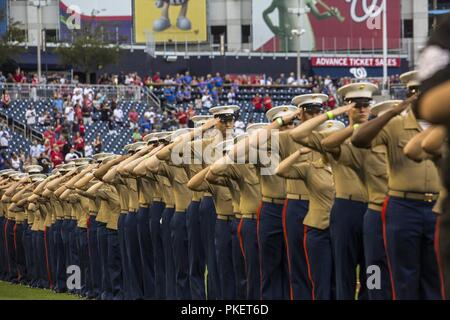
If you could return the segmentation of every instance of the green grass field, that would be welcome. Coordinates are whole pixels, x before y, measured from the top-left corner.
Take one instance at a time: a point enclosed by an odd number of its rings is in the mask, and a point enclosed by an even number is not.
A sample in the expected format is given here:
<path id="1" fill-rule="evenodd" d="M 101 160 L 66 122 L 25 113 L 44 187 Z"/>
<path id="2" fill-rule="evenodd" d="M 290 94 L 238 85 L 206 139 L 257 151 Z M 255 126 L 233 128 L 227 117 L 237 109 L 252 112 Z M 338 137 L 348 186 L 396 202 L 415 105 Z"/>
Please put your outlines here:
<path id="1" fill-rule="evenodd" d="M 83 300 L 76 296 L 65 294 L 57 294 L 50 290 L 37 289 L 33 288 L 29 288 L 25 286 L 19 285 L 14 285 L 4 282 L 0 282 L 0 300 Z"/>

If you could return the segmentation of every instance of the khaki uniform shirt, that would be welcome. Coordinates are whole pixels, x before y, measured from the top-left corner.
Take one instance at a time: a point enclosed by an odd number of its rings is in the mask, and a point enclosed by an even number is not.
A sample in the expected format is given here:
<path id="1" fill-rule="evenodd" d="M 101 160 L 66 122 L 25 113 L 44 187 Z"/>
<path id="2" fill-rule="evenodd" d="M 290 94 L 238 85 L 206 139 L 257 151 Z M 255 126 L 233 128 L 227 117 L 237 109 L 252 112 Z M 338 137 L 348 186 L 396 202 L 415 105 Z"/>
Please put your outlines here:
<path id="1" fill-rule="evenodd" d="M 158 173 L 159 174 L 167 177 L 171 184 L 175 202 L 175 206 L 176 212 L 185 212 L 189 205 L 191 201 L 192 197 L 192 192 L 187 186 L 188 181 L 188 177 L 185 170 L 182 166 L 178 166 L 170 165 L 164 162 L 161 162 Z"/>
<path id="2" fill-rule="evenodd" d="M 287 130 L 285 131 L 279 132 L 279 147 L 280 161 L 282 161 L 303 147 L 302 145 L 295 142 L 289 135 L 291 130 Z M 287 198 L 306 200 L 310 199 L 309 198 L 309 194 L 305 184 L 303 180 L 299 179 L 286 179 L 286 186 Z M 319 159 L 320 155 L 316 152 L 311 152 L 301 156 L 298 162 L 314 161 Z"/>
<path id="3" fill-rule="evenodd" d="M 152 202 L 154 195 L 155 186 L 155 182 L 147 178 L 143 177 L 144 178 L 139 178 L 137 179 L 139 200 L 139 206 L 147 209 Z"/>
<path id="4" fill-rule="evenodd" d="M 252 215 L 257 213 L 257 210 L 261 202 L 262 195 L 261 194 L 261 188 L 255 166 L 252 164 L 230 164 L 226 167 L 225 171 L 220 173 L 220 176 L 227 177 L 234 180 L 238 184 L 240 192 L 240 199 L 239 210 L 241 214 L 246 215 Z"/>
<path id="5" fill-rule="evenodd" d="M 137 180 L 133 178 L 125 178 L 126 185 L 128 188 L 129 201 L 128 205 L 130 213 L 131 212 L 136 212 L 139 208 L 139 200 L 138 187 Z"/>
<path id="6" fill-rule="evenodd" d="M 329 135 L 317 132 L 313 132 L 310 136 L 303 141 L 302 144 L 307 147 L 315 150 L 325 156 L 327 161 L 329 162 L 332 169 L 336 191 L 336 198 L 348 199 L 361 202 L 368 202 L 368 196 L 367 189 L 363 182 L 364 180 L 364 175 L 362 171 L 354 171 L 351 167 L 341 164 L 335 160 L 333 156 L 324 149 L 321 144 L 321 141 Z"/>
<path id="7" fill-rule="evenodd" d="M 310 163 L 302 163 L 293 165 L 288 176 L 294 179 L 300 179 L 304 181 L 309 191 L 310 198 L 309 209 L 307 214 L 303 222 L 306 226 L 323 230 L 329 228 L 329 220 L 331 208 L 334 200 L 334 194 L 333 175 L 330 167 L 324 165 L 322 161 L 317 161 Z"/>
<path id="8" fill-rule="evenodd" d="M 388 187 L 388 180 L 386 150 L 385 146 L 382 145 L 374 147 L 370 149 L 359 149 L 347 142 L 340 147 L 340 154 L 337 160 L 342 165 L 351 167 L 356 172 L 363 172 L 365 185 L 366 185 L 369 199 L 369 208 L 376 211 L 381 212 L 384 201 L 387 195 Z"/>
<path id="9" fill-rule="evenodd" d="M 407 143 L 418 133 L 422 131 L 414 116 L 413 112 L 409 111 L 406 116 L 398 116 L 394 118 L 386 125 L 372 142 L 372 147 L 380 145 L 385 145 L 387 149 L 388 169 L 389 174 L 388 185 L 390 190 L 402 192 L 427 193 L 439 193 L 442 189 L 442 187 L 436 167 L 431 160 L 426 160 L 419 163 L 409 159 L 404 153 L 403 150 Z"/>
<path id="10" fill-rule="evenodd" d="M 161 195 L 166 208 L 173 208 L 175 207 L 175 203 L 174 196 L 172 191 L 172 187 L 167 177 L 166 177 L 159 175 L 154 175 L 157 179 L 158 183 L 158 185 L 161 191 Z"/>

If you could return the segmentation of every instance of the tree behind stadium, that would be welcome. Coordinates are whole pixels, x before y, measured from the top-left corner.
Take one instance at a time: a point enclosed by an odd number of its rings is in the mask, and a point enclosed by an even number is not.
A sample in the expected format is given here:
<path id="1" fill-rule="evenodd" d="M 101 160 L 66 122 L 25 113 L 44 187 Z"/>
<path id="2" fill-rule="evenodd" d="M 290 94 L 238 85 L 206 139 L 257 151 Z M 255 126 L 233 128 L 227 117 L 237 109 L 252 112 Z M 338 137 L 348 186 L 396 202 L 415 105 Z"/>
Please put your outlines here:
<path id="1" fill-rule="evenodd" d="M 24 43 L 25 39 L 25 34 L 24 30 L 20 28 L 21 23 L 10 19 L 8 24 L 8 28 L 4 35 L 0 36 L 0 66 L 7 62 L 16 57 L 25 51 L 24 47 L 19 45 Z M 0 10 L 0 21 L 7 19 L 6 14 L 4 10 Z"/>
<path id="2" fill-rule="evenodd" d="M 55 50 L 56 54 L 58 55 L 62 64 L 69 65 L 73 68 L 86 74 L 86 83 L 91 83 L 91 73 L 94 73 L 108 65 L 115 64 L 117 63 L 120 57 L 120 48 L 118 44 L 113 44 L 107 39 L 111 39 L 111 35 L 104 31 L 102 27 L 94 27 L 90 24 L 87 23 L 83 28 L 73 31 L 73 39 L 72 43 L 61 43 Z"/>

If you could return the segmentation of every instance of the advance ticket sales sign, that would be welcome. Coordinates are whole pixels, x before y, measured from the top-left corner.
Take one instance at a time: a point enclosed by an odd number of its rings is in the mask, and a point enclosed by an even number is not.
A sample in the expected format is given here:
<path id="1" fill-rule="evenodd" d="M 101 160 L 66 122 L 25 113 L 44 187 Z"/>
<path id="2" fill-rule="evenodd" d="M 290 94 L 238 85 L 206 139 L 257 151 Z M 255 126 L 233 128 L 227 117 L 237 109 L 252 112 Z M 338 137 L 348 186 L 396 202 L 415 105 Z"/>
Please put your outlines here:
<path id="1" fill-rule="evenodd" d="M 362 58 L 354 57 L 311 57 L 311 65 L 314 67 L 362 67 L 366 68 L 375 67 L 383 67 L 383 58 L 372 58 L 360 57 Z M 401 66 L 401 58 L 388 58 L 387 61 L 388 67 L 397 68 Z"/>

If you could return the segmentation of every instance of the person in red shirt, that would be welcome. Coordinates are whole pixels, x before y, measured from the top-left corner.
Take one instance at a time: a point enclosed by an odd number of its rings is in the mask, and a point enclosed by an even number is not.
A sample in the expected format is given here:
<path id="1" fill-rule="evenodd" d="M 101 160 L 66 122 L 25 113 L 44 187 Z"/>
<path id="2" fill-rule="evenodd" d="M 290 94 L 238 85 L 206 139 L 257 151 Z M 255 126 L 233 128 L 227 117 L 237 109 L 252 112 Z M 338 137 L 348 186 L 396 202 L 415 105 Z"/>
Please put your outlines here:
<path id="1" fill-rule="evenodd" d="M 55 167 L 58 165 L 63 163 L 64 161 L 63 155 L 60 151 L 60 149 L 56 144 L 53 149 L 50 153 L 50 159 L 53 164 L 54 168 Z"/>
<path id="2" fill-rule="evenodd" d="M 48 127 L 46 131 L 43 134 L 44 138 L 49 141 L 49 142 L 52 146 L 55 142 L 55 133 L 51 127 Z"/>
<path id="3" fill-rule="evenodd" d="M 262 112 L 262 102 L 263 102 L 261 97 L 259 93 L 257 93 L 252 100 L 252 104 L 254 105 L 255 109 L 255 111 L 260 112 Z"/>
<path id="4" fill-rule="evenodd" d="M 83 120 L 79 121 L 79 132 L 81 137 L 84 137 L 85 135 L 85 130 L 86 132 L 85 126 Z"/>
<path id="5" fill-rule="evenodd" d="M 158 71 L 152 78 L 153 83 L 158 83 L 162 80 L 160 78 L 160 74 Z"/>
<path id="6" fill-rule="evenodd" d="M 23 75 L 20 70 L 20 68 L 18 68 L 14 74 L 13 77 L 14 82 L 17 83 L 22 83 L 23 79 Z"/>
<path id="7" fill-rule="evenodd" d="M 75 150 L 79 152 L 84 155 L 85 142 L 83 137 L 81 136 L 79 132 L 77 132 L 75 137 L 74 140 L 74 144 Z"/>
<path id="8" fill-rule="evenodd" d="M 135 108 L 133 106 L 130 111 L 128 115 L 128 118 L 130 122 L 130 128 L 133 129 L 137 127 L 138 127 L 139 116 Z"/>
<path id="9" fill-rule="evenodd" d="M 83 116 L 82 109 L 80 105 L 78 103 L 75 107 L 75 116 L 78 121 L 82 120 Z"/>
<path id="10" fill-rule="evenodd" d="M 10 106 L 11 102 L 11 99 L 9 94 L 7 90 L 4 90 L 4 91 L 1 97 L 1 104 L 4 109 L 6 109 Z"/>
<path id="11" fill-rule="evenodd" d="M 329 99 L 327 103 L 329 108 L 332 109 L 334 109 L 336 106 L 336 100 L 334 96 L 335 95 L 330 94 L 329 97 Z"/>
<path id="12" fill-rule="evenodd" d="M 67 142 L 64 136 L 62 134 L 56 142 L 56 144 L 60 150 L 63 150 L 64 146 Z"/>
<path id="13" fill-rule="evenodd" d="M 183 108 L 179 108 L 179 110 L 177 114 L 178 121 L 181 128 L 185 128 L 187 125 L 188 120 L 188 116 L 186 112 L 185 112 Z"/>
<path id="14" fill-rule="evenodd" d="M 272 108 L 272 101 L 271 97 L 267 94 L 266 94 L 263 100 L 263 103 L 265 111 L 266 112 Z"/>

